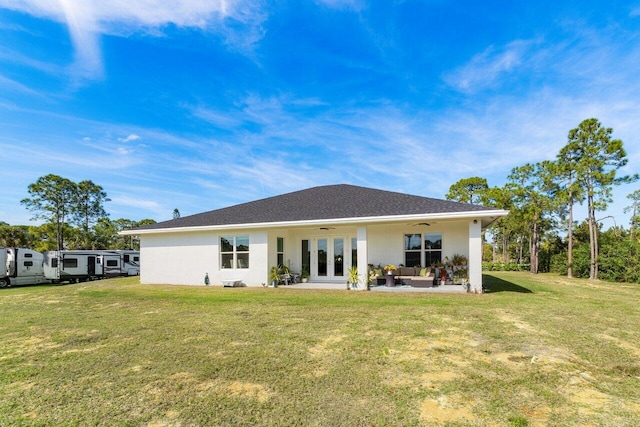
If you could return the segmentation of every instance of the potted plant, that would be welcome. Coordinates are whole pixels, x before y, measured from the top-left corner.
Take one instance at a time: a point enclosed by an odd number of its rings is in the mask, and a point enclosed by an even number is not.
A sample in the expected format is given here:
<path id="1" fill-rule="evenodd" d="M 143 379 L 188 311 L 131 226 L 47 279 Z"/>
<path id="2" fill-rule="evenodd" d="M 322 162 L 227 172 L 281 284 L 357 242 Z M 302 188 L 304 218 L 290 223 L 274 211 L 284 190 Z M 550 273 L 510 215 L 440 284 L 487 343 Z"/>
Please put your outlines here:
<path id="1" fill-rule="evenodd" d="M 307 283 L 308 280 L 310 275 L 308 270 L 305 268 L 303 268 L 300 276 L 302 283 Z"/>
<path id="2" fill-rule="evenodd" d="M 384 267 L 385 277 L 386 281 L 385 286 L 390 287 L 391 287 L 395 286 L 394 275 L 397 270 L 397 269 L 394 264 L 389 264 Z"/>
<path id="3" fill-rule="evenodd" d="M 277 287 L 280 281 L 281 277 L 281 270 L 280 266 L 273 266 L 270 271 L 269 276 L 269 281 L 273 287 Z"/>
<path id="4" fill-rule="evenodd" d="M 384 268 L 385 275 L 393 275 L 396 271 L 397 269 L 395 265 L 391 264 L 387 265 Z"/>
<path id="5" fill-rule="evenodd" d="M 359 280 L 358 271 L 356 266 L 352 266 L 348 271 L 348 288 L 354 289 L 358 288 L 358 284 Z"/>

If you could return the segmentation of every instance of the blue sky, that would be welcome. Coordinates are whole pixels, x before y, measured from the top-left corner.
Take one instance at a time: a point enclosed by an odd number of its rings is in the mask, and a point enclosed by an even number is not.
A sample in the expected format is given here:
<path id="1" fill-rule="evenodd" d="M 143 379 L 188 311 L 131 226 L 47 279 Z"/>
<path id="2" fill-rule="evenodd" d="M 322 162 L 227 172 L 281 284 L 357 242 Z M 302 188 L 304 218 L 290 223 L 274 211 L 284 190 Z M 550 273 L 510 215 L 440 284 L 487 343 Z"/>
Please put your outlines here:
<path id="1" fill-rule="evenodd" d="M 346 183 L 441 198 L 458 179 L 485 176 L 491 186 L 501 186 L 513 167 L 552 158 L 567 141 L 567 133 L 585 118 L 596 117 L 624 141 L 630 162 L 623 173 L 640 171 L 640 1 L 455 1 L 435 0 L 361 1 L 357 0 L 263 1 L 0 0 L 0 221 L 29 225 L 31 215 L 19 202 L 36 179 L 50 172 L 77 181 L 89 179 L 103 187 L 112 200 L 105 205 L 112 218 L 167 220 L 177 207 L 183 216 L 319 185 Z M 627 195 L 639 187 L 637 183 L 616 188 L 613 203 L 600 217 L 613 215 L 617 223 L 628 227 Z"/>

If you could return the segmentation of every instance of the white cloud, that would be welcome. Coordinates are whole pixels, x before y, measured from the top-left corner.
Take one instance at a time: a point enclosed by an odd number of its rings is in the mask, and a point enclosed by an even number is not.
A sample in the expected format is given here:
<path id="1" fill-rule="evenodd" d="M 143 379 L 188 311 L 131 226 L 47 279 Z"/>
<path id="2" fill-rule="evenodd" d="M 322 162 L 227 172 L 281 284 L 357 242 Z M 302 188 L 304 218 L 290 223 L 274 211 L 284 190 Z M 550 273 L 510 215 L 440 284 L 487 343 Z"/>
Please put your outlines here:
<path id="1" fill-rule="evenodd" d="M 91 9 L 91 3 L 87 2 L 80 2 L 72 0 L 59 0 L 65 16 L 65 20 L 75 49 L 74 69 L 76 78 L 84 79 L 103 78 L 104 70 L 102 59 L 98 34 L 90 29 L 95 27 L 94 18 Z"/>
<path id="2" fill-rule="evenodd" d="M 238 117 L 237 112 L 220 112 L 204 107 L 188 107 L 194 116 L 207 122 L 215 125 L 219 127 L 228 129 L 237 127 L 242 123 L 242 119 Z"/>
<path id="3" fill-rule="evenodd" d="M 497 48 L 493 46 L 488 47 L 485 51 L 476 55 L 466 64 L 460 67 L 444 77 L 445 81 L 457 90 L 467 93 L 473 93 L 479 90 L 495 85 L 498 80 L 506 74 L 514 72 L 522 67 L 536 42 L 529 40 L 516 40 L 501 48 Z"/>
<path id="4" fill-rule="evenodd" d="M 8 89 L 15 92 L 19 92 L 31 95 L 42 96 L 40 93 L 16 81 L 6 77 L 0 74 L 0 90 L 6 90 Z"/>
<path id="5" fill-rule="evenodd" d="M 155 28 L 171 24 L 182 27 L 193 27 L 205 29 L 224 19 L 232 19 L 236 21 L 248 23 L 260 18 L 259 3 L 248 1 L 214 0 L 205 1 L 197 0 L 180 0 L 169 2 L 162 0 L 116 0 L 102 1 L 80 0 L 0 0 L 0 7 L 23 12 L 39 17 L 68 23 L 71 14 L 73 24 L 84 30 L 101 33 L 112 33 L 127 27 L 134 31 L 144 27 Z"/>
<path id="6" fill-rule="evenodd" d="M 165 214 L 166 209 L 163 209 L 159 203 L 155 201 L 151 200 L 147 200 L 135 197 L 131 197 L 126 195 L 121 195 L 119 194 L 111 197 L 111 204 L 123 206 L 125 207 L 139 209 L 154 213 L 160 217 Z"/>
<path id="7" fill-rule="evenodd" d="M 207 1 L 195 0 L 166 1 L 162 0 L 119 0 L 101 1 L 79 0 L 0 0 L 0 8 L 15 10 L 41 18 L 53 20 L 67 25 L 75 50 L 75 56 L 72 71 L 78 83 L 86 79 L 99 79 L 103 77 L 104 71 L 100 41 L 100 34 L 122 35 L 126 36 L 140 31 L 159 36 L 163 28 L 172 25 L 179 27 L 189 27 L 222 33 L 229 45 L 242 50 L 251 50 L 253 44 L 262 38 L 263 32 L 261 25 L 266 18 L 261 11 L 260 4 L 251 0 L 211 0 Z"/>
<path id="8" fill-rule="evenodd" d="M 139 140 L 140 138 L 141 137 L 136 134 L 131 134 L 124 138 L 118 138 L 118 141 L 126 143 L 132 141 Z"/>

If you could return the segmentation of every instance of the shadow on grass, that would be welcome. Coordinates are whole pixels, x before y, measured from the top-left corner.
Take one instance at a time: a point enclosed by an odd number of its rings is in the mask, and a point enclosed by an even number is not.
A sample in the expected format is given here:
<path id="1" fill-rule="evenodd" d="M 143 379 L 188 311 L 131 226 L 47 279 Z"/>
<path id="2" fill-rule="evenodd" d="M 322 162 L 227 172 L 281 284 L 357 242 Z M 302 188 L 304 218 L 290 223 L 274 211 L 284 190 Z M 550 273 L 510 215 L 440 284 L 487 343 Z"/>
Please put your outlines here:
<path id="1" fill-rule="evenodd" d="M 485 293 L 509 292 L 526 293 L 533 293 L 531 290 L 511 282 L 489 275 L 483 273 L 483 285 Z"/>

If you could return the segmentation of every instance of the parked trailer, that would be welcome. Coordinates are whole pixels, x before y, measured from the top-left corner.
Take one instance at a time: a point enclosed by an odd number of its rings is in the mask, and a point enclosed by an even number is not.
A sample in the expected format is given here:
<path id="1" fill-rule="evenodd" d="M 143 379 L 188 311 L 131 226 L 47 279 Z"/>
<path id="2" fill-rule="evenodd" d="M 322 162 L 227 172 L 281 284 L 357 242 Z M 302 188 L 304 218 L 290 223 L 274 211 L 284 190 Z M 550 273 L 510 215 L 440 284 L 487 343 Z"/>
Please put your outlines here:
<path id="1" fill-rule="evenodd" d="M 102 276 L 103 272 L 101 261 L 99 262 L 99 255 L 92 251 L 79 250 L 63 251 L 48 251 L 44 253 L 44 268 L 45 276 L 55 283 L 62 282 L 80 282 L 94 279 Z"/>
<path id="2" fill-rule="evenodd" d="M 0 266 L 4 272 L 0 274 L 0 288 L 16 285 L 26 285 L 46 283 L 51 282 L 45 277 L 43 265 L 44 257 L 42 253 L 30 249 L 10 247 L 3 247 L 0 251 Z"/>
<path id="3" fill-rule="evenodd" d="M 97 250 L 64 250 L 62 251 L 47 251 L 44 255 L 44 268 L 45 276 L 55 282 L 76 282 L 128 275 L 139 275 L 139 251 Z"/>
<path id="4" fill-rule="evenodd" d="M 130 276 L 139 275 L 140 273 L 140 252 L 133 250 L 116 250 L 115 252 L 121 254 L 122 258 L 122 275 Z"/>
<path id="5" fill-rule="evenodd" d="M 104 271 L 104 276 L 112 277 L 115 276 L 128 276 L 139 275 L 140 265 L 140 255 L 139 251 L 129 250 L 104 250 L 98 251 L 103 258 L 102 264 Z"/>
<path id="6" fill-rule="evenodd" d="M 9 286 L 7 263 L 7 252 L 5 247 L 0 246 L 0 287 L 4 287 Z"/>

